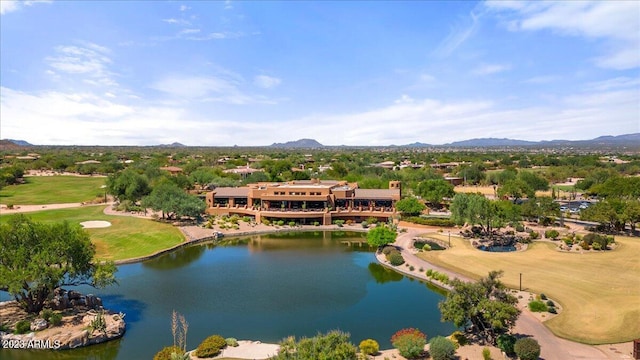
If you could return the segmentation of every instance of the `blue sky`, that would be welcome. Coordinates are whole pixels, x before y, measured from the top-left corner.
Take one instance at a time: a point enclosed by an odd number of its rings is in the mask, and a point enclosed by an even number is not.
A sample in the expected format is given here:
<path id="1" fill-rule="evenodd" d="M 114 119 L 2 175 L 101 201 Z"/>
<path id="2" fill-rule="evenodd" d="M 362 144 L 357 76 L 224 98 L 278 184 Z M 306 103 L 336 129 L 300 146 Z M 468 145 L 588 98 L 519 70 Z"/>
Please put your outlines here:
<path id="1" fill-rule="evenodd" d="M 34 144 L 87 145 L 149 145 L 175 142 L 203 146 L 262 145 L 310 137 L 326 145 L 397 145 L 418 142 L 438 144 L 473 138 L 492 137 L 528 140 L 581 139 L 640 132 L 640 1 L 560 2 L 349 1 L 285 2 L 247 1 L 138 1 L 0 1 L 0 138 L 24 139 Z"/>

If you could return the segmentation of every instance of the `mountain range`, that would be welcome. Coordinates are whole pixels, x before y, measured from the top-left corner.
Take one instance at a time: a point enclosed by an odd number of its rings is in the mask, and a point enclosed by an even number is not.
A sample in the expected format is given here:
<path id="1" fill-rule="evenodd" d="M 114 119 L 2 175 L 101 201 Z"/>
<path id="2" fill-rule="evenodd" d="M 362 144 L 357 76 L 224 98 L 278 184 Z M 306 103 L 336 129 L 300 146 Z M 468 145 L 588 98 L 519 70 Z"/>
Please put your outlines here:
<path id="1" fill-rule="evenodd" d="M 530 141 L 502 138 L 478 138 L 454 142 L 440 145 L 436 145 L 419 142 L 403 145 L 390 145 L 390 147 L 402 147 L 406 148 L 429 147 L 436 147 L 440 148 L 447 147 L 474 148 L 535 147 L 623 147 L 640 148 L 640 133 L 629 134 L 614 136 L 602 136 L 588 140 L 562 140 L 540 141 Z M 313 149 L 337 146 L 326 146 L 313 139 L 306 138 L 293 141 L 289 141 L 284 143 L 274 143 L 269 146 L 273 148 L 302 149 Z M 23 140 L 4 139 L 6 140 L 0 140 L 0 147 L 6 147 L 10 144 L 14 146 L 21 147 L 34 146 L 28 142 Z M 170 148 L 187 146 L 178 142 L 170 144 L 164 144 L 156 145 L 156 147 L 165 147 Z"/>

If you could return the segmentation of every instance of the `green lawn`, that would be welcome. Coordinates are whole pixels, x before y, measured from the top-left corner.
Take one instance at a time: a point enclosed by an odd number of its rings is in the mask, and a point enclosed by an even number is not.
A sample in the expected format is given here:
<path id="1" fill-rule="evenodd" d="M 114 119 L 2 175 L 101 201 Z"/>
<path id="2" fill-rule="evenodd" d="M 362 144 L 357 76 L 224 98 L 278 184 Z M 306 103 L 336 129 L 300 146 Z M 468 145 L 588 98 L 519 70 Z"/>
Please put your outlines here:
<path id="1" fill-rule="evenodd" d="M 100 188 L 106 183 L 106 177 L 87 177 L 65 176 L 38 176 L 34 177 L 25 177 L 27 183 L 23 184 L 6 186 L 0 190 L 0 203 L 16 205 L 33 205 L 80 202 L 90 201 L 104 196 L 104 188 Z"/>
<path id="2" fill-rule="evenodd" d="M 103 214 L 104 206 L 85 206 L 78 208 L 42 211 L 25 214 L 37 222 L 50 222 L 67 220 L 72 223 L 94 220 L 103 220 L 111 222 L 112 226 L 98 229 L 87 229 L 91 237 L 92 242 L 96 245 L 96 259 L 120 260 L 149 255 L 161 250 L 169 248 L 184 241 L 184 235 L 174 226 L 150 220 L 124 216 L 112 216 Z M 9 216 L 0 216 L 0 221 L 5 220 Z"/>
<path id="3" fill-rule="evenodd" d="M 493 253 L 480 251 L 472 247 L 469 242 L 457 237 L 451 237 L 452 249 L 419 253 L 418 256 L 430 262 L 450 269 L 473 278 L 484 276 L 491 270 L 504 270 L 503 282 L 512 288 L 519 288 L 519 274 L 522 273 L 523 288 L 536 293 L 544 293 L 561 304 L 564 311 L 558 316 L 545 322 L 552 332 L 561 337 L 580 342 L 592 344 L 600 344 L 624 342 L 640 337 L 640 262 L 637 257 L 640 252 L 640 238 L 616 237 L 620 247 L 614 251 L 580 254 L 555 251 L 555 245 L 547 242 L 538 242 L 530 245 L 528 251 L 512 253 Z M 447 235 L 434 234 L 431 236 L 445 240 Z"/>

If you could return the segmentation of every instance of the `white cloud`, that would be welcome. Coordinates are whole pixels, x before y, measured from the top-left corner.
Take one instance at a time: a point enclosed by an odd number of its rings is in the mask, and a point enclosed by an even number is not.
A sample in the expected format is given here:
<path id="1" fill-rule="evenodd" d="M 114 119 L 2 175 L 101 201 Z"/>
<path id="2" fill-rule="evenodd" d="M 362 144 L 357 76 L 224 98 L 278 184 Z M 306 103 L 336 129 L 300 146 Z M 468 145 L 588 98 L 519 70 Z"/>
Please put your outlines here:
<path id="1" fill-rule="evenodd" d="M 478 67 L 473 70 L 472 71 L 473 74 L 478 75 L 489 75 L 498 73 L 510 70 L 511 66 L 507 64 L 486 64 Z"/>
<path id="2" fill-rule="evenodd" d="M 49 3 L 53 2 L 49 0 L 44 0 L 34 1 L 36 0 L 29 1 L 7 0 L 0 0 L 0 14 L 3 15 L 7 13 L 19 10 L 22 6 L 32 6 L 39 3 Z"/>
<path id="3" fill-rule="evenodd" d="M 180 9 L 181 12 L 187 11 L 187 10 L 191 9 L 191 8 L 185 5 L 181 5 L 179 9 Z"/>
<path id="4" fill-rule="evenodd" d="M 113 78 L 113 74 L 108 68 L 112 62 L 109 57 L 110 51 L 108 48 L 92 43 L 83 43 L 82 46 L 58 46 L 54 49 L 56 54 L 45 59 L 51 69 L 47 72 L 56 78 L 60 73 L 64 73 L 70 76 L 79 75 L 84 83 L 97 86 L 116 86 L 117 84 Z"/>
<path id="5" fill-rule="evenodd" d="M 525 2 L 509 3 L 501 1 L 484 2 L 488 9 L 498 12 L 506 12 L 513 17 L 509 20 L 509 28 L 513 30 L 530 31 L 550 30 L 564 36 L 579 36 L 594 39 L 604 39 L 607 43 L 604 55 L 593 60 L 600 67 L 622 70 L 640 67 L 640 2 L 634 1 L 565 1 Z"/>
<path id="6" fill-rule="evenodd" d="M 276 87 L 281 84 L 281 79 L 278 78 L 265 75 L 259 75 L 254 77 L 254 84 L 259 87 L 266 89 L 268 89 Z"/>
<path id="7" fill-rule="evenodd" d="M 524 83 L 539 84 L 546 84 L 554 82 L 560 79 L 560 77 L 555 75 L 542 75 L 540 76 L 535 76 L 528 79 L 524 81 Z"/>
<path id="8" fill-rule="evenodd" d="M 220 71 L 218 76 L 199 76 L 171 75 L 163 78 L 153 83 L 150 87 L 167 95 L 171 101 L 177 99 L 184 101 L 219 102 L 236 105 L 257 104 L 276 104 L 278 100 L 269 98 L 265 96 L 246 93 L 242 88 L 246 86 L 244 80 L 236 74 L 229 72 Z"/>
<path id="9" fill-rule="evenodd" d="M 170 24 L 178 25 L 183 26 L 190 26 L 191 24 L 189 21 L 184 19 L 169 18 L 167 19 L 162 19 L 162 21 L 167 23 Z"/>
<path id="10" fill-rule="evenodd" d="M 450 55 L 454 52 L 463 44 L 476 33 L 480 24 L 480 20 L 484 16 L 485 10 L 482 6 L 478 5 L 469 13 L 467 17 L 460 19 L 460 21 L 452 27 L 449 34 L 439 45 L 434 52 L 436 56 L 446 57 Z"/>
<path id="11" fill-rule="evenodd" d="M 179 104 L 158 106 L 144 99 L 137 99 L 133 105 L 126 103 L 126 97 L 97 96 L 92 93 L 65 93 L 53 91 L 38 93 L 27 93 L 2 87 L 1 105 L 3 117 L 2 132 L 4 137 L 25 139 L 35 144 L 116 144 L 145 145 L 178 141 L 192 145 L 266 145 L 281 140 L 282 134 L 273 129 L 287 128 L 287 139 L 312 137 L 326 145 L 376 145 L 405 144 L 417 141 L 434 144 L 441 144 L 463 139 L 492 136 L 531 140 L 568 139 L 585 139 L 607 134 L 616 135 L 638 131 L 638 96 L 636 88 L 627 86 L 624 79 L 612 79 L 609 85 L 602 83 L 601 89 L 613 86 L 615 90 L 596 90 L 587 86 L 582 94 L 561 98 L 555 105 L 517 108 L 489 101 L 443 101 L 435 99 L 412 99 L 405 95 L 394 103 L 360 112 L 316 114 L 294 118 L 286 121 L 269 121 L 263 116 L 231 120 L 218 111 L 194 112 L 193 107 Z M 180 85 L 199 87 L 198 94 L 209 93 L 209 88 L 223 89 L 221 83 L 193 79 Z M 216 93 L 212 95 L 229 102 L 233 99 L 239 102 L 256 101 L 255 97 L 248 97 L 241 93 L 230 94 Z M 203 136 L 204 129 L 216 129 Z"/>
<path id="12" fill-rule="evenodd" d="M 400 98 L 394 101 L 395 104 L 406 104 L 413 103 L 415 100 L 409 96 L 405 94 L 403 94 Z"/>

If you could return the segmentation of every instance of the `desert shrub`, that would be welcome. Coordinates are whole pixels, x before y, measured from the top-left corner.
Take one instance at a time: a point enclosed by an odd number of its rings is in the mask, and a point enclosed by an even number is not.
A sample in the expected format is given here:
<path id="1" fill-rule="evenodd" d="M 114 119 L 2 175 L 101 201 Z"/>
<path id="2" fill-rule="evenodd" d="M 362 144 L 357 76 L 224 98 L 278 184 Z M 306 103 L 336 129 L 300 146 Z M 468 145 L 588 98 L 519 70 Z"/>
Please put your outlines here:
<path id="1" fill-rule="evenodd" d="M 555 306 L 555 303 L 551 300 L 550 299 L 546 301 L 546 305 L 551 307 Z"/>
<path id="2" fill-rule="evenodd" d="M 369 223 L 367 221 L 363 221 L 362 220 L 361 225 L 363 228 L 367 228 L 369 227 Z"/>
<path id="3" fill-rule="evenodd" d="M 458 346 L 464 346 L 468 344 L 468 340 L 466 336 L 463 332 L 459 331 L 454 331 L 450 336 L 452 341 Z"/>
<path id="4" fill-rule="evenodd" d="M 434 270 L 432 269 L 428 269 L 426 272 L 426 276 L 429 277 L 431 277 L 433 273 Z"/>
<path id="5" fill-rule="evenodd" d="M 491 354 L 490 349 L 485 347 L 482 351 L 483 360 L 491 360 Z"/>
<path id="6" fill-rule="evenodd" d="M 555 307 L 552 306 L 548 308 L 548 312 L 552 314 L 557 314 L 557 311 Z"/>
<path id="7" fill-rule="evenodd" d="M 294 227 L 296 225 L 295 221 L 291 221 L 287 224 L 291 227 Z"/>
<path id="8" fill-rule="evenodd" d="M 313 223 L 314 226 L 318 226 L 321 224 L 317 221 L 316 221 L 314 222 Z"/>
<path id="9" fill-rule="evenodd" d="M 366 219 L 367 223 L 372 224 L 376 224 L 378 223 L 378 219 L 374 217 L 370 217 Z"/>
<path id="10" fill-rule="evenodd" d="M 524 232 L 525 228 L 524 227 L 521 223 L 517 223 L 519 224 L 516 224 L 515 228 L 517 232 Z"/>
<path id="11" fill-rule="evenodd" d="M 547 296 L 543 293 L 542 292 L 539 296 L 540 299 L 543 300 L 547 300 Z"/>
<path id="12" fill-rule="evenodd" d="M 431 339 L 429 343 L 430 344 L 429 351 L 430 356 L 434 360 L 451 360 L 455 359 L 455 345 L 451 340 L 441 336 L 438 336 Z"/>
<path id="13" fill-rule="evenodd" d="M 44 309 L 40 312 L 40 316 L 45 320 L 48 322 L 50 321 L 50 318 L 53 313 L 53 310 L 49 309 Z"/>
<path id="14" fill-rule="evenodd" d="M 541 301 L 535 300 L 536 301 L 531 301 L 528 305 L 529 309 L 533 312 L 546 312 L 547 310 L 547 305 L 545 305 L 545 303 Z"/>
<path id="15" fill-rule="evenodd" d="M 497 337 L 497 344 L 498 348 L 508 355 L 513 355 L 514 353 L 514 347 L 515 343 L 517 340 L 515 336 L 508 334 L 502 334 Z"/>
<path id="16" fill-rule="evenodd" d="M 559 232 L 556 230 L 546 230 L 545 233 L 545 238 L 550 238 L 555 240 L 559 235 Z"/>
<path id="17" fill-rule="evenodd" d="M 347 220 L 346 219 L 345 224 L 349 226 L 353 224 L 353 220 L 349 219 L 350 220 Z"/>
<path id="18" fill-rule="evenodd" d="M 432 249 L 430 245 L 428 244 L 424 244 L 422 248 L 423 251 L 431 251 Z"/>
<path id="19" fill-rule="evenodd" d="M 283 226 L 285 224 L 284 220 L 278 220 L 277 223 L 278 226 Z"/>
<path id="20" fill-rule="evenodd" d="M 21 320 L 16 323 L 14 333 L 17 334 L 24 334 L 30 332 L 30 321 L 26 320 Z"/>
<path id="21" fill-rule="evenodd" d="M 595 250 L 600 250 L 602 249 L 602 245 L 601 247 L 600 243 L 596 243 L 598 242 L 592 244 L 592 248 Z"/>
<path id="22" fill-rule="evenodd" d="M 300 360 L 316 360 L 321 359 L 344 360 L 352 360 L 357 358 L 357 348 L 349 341 L 350 335 L 336 330 L 332 330 L 326 334 L 319 334 L 311 338 L 303 338 L 296 342 L 295 337 L 290 337 L 283 340 L 280 344 L 280 348 L 277 355 L 271 358 L 273 360 L 289 360 L 293 359 Z"/>
<path id="23" fill-rule="evenodd" d="M 177 357 L 181 357 L 184 353 L 184 352 L 180 347 L 176 346 L 167 346 L 169 347 L 164 347 L 164 348 L 154 355 L 154 360 L 172 360 Z"/>
<path id="24" fill-rule="evenodd" d="M 539 233 L 535 231 L 531 231 L 530 233 L 529 231 L 529 238 L 532 240 L 534 240 L 538 238 L 539 237 Z"/>
<path id="25" fill-rule="evenodd" d="M 261 219 L 261 221 L 263 224 L 268 226 L 271 225 L 271 221 L 265 218 Z"/>
<path id="26" fill-rule="evenodd" d="M 197 348 L 195 354 L 197 356 L 202 358 L 213 357 L 219 354 L 220 352 L 227 344 L 225 340 L 222 336 L 218 335 L 212 335 L 207 338 L 200 343 Z"/>
<path id="27" fill-rule="evenodd" d="M 359 347 L 362 354 L 367 355 L 371 355 L 376 354 L 379 350 L 379 346 L 378 342 L 372 339 L 364 339 L 359 345 Z"/>
<path id="28" fill-rule="evenodd" d="M 52 325 L 55 326 L 59 326 L 62 322 L 62 314 L 60 313 L 52 313 L 49 320 Z"/>
<path id="29" fill-rule="evenodd" d="M 443 218 L 424 218 L 416 216 L 411 217 L 406 217 L 402 220 L 409 222 L 422 225 L 426 225 L 444 227 L 453 227 L 456 225 L 452 220 Z"/>
<path id="30" fill-rule="evenodd" d="M 411 265 L 412 266 L 409 266 L 410 271 L 414 271 L 415 269 L 415 267 Z"/>
<path id="31" fill-rule="evenodd" d="M 425 334 L 414 328 L 408 328 L 397 331 L 391 338 L 391 344 L 401 353 L 399 354 L 406 358 L 415 358 L 423 353 L 427 338 Z"/>
<path id="32" fill-rule="evenodd" d="M 388 261 L 394 266 L 398 266 L 403 264 L 405 262 L 404 259 L 400 253 L 401 252 L 396 251 L 388 254 L 387 257 Z"/>
<path id="33" fill-rule="evenodd" d="M 382 249 L 382 253 L 385 255 L 389 255 L 392 252 L 397 251 L 395 252 L 399 251 L 393 246 L 386 246 Z"/>
<path id="34" fill-rule="evenodd" d="M 536 340 L 532 338 L 521 338 L 516 341 L 514 345 L 514 353 L 518 356 L 520 360 L 538 360 L 540 353 L 540 346 Z"/>
<path id="35" fill-rule="evenodd" d="M 235 347 L 239 346 L 237 339 L 233 338 L 226 338 L 225 341 L 227 346 Z"/>

